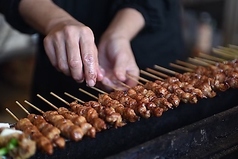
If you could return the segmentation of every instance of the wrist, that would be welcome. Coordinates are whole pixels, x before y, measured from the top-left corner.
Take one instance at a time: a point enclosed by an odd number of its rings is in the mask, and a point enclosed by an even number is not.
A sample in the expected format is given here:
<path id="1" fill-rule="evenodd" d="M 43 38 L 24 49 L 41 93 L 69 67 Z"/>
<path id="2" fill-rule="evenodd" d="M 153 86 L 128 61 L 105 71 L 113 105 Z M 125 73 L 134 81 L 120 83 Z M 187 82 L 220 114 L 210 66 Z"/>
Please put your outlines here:
<path id="1" fill-rule="evenodd" d="M 129 41 L 133 39 L 144 26 L 145 25 L 145 21 L 141 13 L 134 9 L 130 8 L 127 8 L 123 9 L 118 12 L 104 34 L 112 38 L 119 38 L 117 37 L 128 39 Z"/>
<path id="2" fill-rule="evenodd" d="M 112 41 L 113 41 L 117 39 L 121 39 L 129 41 L 131 40 L 130 36 L 124 34 L 116 31 L 111 30 L 107 30 L 102 36 L 101 40 Z"/>

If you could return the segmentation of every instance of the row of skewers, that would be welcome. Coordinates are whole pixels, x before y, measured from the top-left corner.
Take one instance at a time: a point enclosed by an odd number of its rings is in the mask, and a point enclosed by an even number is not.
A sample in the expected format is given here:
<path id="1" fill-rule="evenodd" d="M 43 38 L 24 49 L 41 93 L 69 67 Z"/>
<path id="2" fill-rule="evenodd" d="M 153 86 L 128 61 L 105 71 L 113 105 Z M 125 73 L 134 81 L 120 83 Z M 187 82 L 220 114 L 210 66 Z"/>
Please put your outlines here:
<path id="1" fill-rule="evenodd" d="M 220 50 L 219 54 L 223 58 L 202 54 L 196 58 L 189 58 L 189 62 L 185 62 L 177 60 L 175 65 L 172 63 L 169 65 L 186 73 L 179 73 L 157 65 L 153 69 L 147 68 L 146 71 L 141 70 L 141 74 L 156 79 L 151 81 L 141 77 L 135 77 L 128 75 L 129 78 L 134 79 L 139 78 L 138 85 L 134 87 L 130 87 L 121 82 L 121 84 L 129 89 L 126 91 L 114 90 L 113 92 L 107 93 L 97 88 L 93 87 L 91 88 L 99 92 L 99 96 L 95 96 L 81 89 L 79 91 L 86 93 L 96 100 L 85 102 L 70 94 L 65 92 L 65 94 L 75 100 L 69 103 L 52 92 L 51 94 L 66 104 L 70 108 L 62 107 L 57 107 L 51 103 L 39 94 L 37 96 L 46 102 L 55 109 L 44 112 L 26 100 L 25 103 L 39 111 L 42 115 L 29 113 L 19 102 L 15 102 L 27 113 L 27 117 L 19 119 L 8 109 L 6 109 L 17 121 L 15 128 L 21 130 L 26 134 L 36 141 L 37 147 L 47 154 L 53 154 L 54 147 L 64 148 L 66 143 L 65 139 L 78 142 L 86 136 L 96 138 L 96 133 L 112 127 L 118 128 L 123 126 L 130 122 L 135 122 L 142 118 L 148 118 L 152 116 L 158 117 L 168 110 L 175 108 L 181 103 L 197 103 L 199 99 L 206 98 L 211 98 L 215 97 L 218 91 L 225 91 L 230 88 L 238 88 L 238 60 L 231 60 L 230 57 L 236 58 L 238 50 L 235 45 L 228 48 L 219 48 L 223 50 L 222 55 Z"/>

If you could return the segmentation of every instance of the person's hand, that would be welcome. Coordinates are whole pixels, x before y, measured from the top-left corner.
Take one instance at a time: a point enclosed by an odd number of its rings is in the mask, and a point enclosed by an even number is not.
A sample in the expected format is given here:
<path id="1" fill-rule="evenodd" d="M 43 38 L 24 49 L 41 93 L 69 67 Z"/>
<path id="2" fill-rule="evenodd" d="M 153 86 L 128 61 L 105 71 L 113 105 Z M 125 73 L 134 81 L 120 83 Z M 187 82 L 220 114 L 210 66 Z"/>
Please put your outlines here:
<path id="1" fill-rule="evenodd" d="M 145 20 L 141 13 L 135 9 L 131 8 L 125 8 L 120 10 L 119 10 L 106 30 L 101 38 L 100 42 L 98 46 L 99 56 L 99 64 L 103 67 L 105 75 L 101 83 L 109 90 L 116 89 L 120 89 L 124 90 L 130 87 L 137 85 L 138 79 L 132 78 L 126 75 L 138 78 L 139 76 L 139 69 L 136 63 L 134 55 L 131 46 L 130 42 L 139 32 L 145 25 Z M 124 84 L 120 83 L 123 82 Z M 127 86 L 123 85 L 126 84 Z"/>
<path id="2" fill-rule="evenodd" d="M 49 29 L 49 31 L 44 40 L 44 46 L 47 54 L 53 66 L 58 70 L 62 72 L 66 75 L 71 76 L 78 82 L 82 82 L 86 79 L 86 83 L 90 86 L 94 86 L 97 80 L 101 81 L 103 76 L 100 70 L 98 62 L 98 54 L 97 49 L 95 45 L 93 33 L 90 28 L 81 23 L 74 20 L 70 20 L 68 21 L 64 21 L 56 24 Z"/>
<path id="3" fill-rule="evenodd" d="M 101 82 L 105 87 L 103 88 L 107 90 L 112 90 L 112 88 L 115 88 L 120 90 L 124 90 L 127 88 L 117 81 L 120 81 L 131 87 L 136 85 L 137 83 L 136 81 L 131 78 L 128 78 L 127 74 L 130 75 L 137 77 L 139 76 L 139 69 L 137 65 L 131 48 L 130 42 L 131 41 L 123 37 L 112 37 L 105 35 L 104 35 L 101 40 L 98 47 L 99 55 L 99 62 L 105 72 L 104 71 L 105 76 Z"/>

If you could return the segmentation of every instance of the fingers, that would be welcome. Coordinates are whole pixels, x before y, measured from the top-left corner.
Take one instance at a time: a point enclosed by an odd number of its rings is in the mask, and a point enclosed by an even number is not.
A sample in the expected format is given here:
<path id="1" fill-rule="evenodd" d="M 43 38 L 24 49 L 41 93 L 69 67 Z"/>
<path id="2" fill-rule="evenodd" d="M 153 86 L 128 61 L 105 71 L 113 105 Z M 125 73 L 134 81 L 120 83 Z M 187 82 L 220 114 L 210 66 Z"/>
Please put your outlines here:
<path id="1" fill-rule="evenodd" d="M 75 28 L 68 27 L 65 31 L 65 42 L 66 46 L 65 46 L 67 58 L 67 62 L 69 70 L 73 79 L 78 82 L 80 83 L 83 82 L 84 78 L 83 71 L 83 66 L 81 58 L 81 52 L 79 46 L 79 38 L 77 34 L 75 34 L 74 30 Z"/>
<path id="2" fill-rule="evenodd" d="M 67 62 L 67 58 L 65 48 L 65 44 L 64 39 L 62 35 L 63 34 L 58 33 L 53 36 L 49 36 L 44 39 L 44 44 L 46 52 L 53 66 L 58 70 L 62 72 L 67 75 L 70 75 L 70 73 Z"/>
<path id="3" fill-rule="evenodd" d="M 104 69 L 100 66 L 99 65 L 97 72 L 98 72 L 97 75 L 97 81 L 102 81 L 104 76 L 106 75 L 104 74 L 106 74 Z"/>
<path id="4" fill-rule="evenodd" d="M 105 77 L 101 82 L 103 86 L 101 86 L 102 89 L 109 92 L 115 90 L 119 90 L 123 91 L 128 89 L 128 88 L 122 85 L 118 82 L 118 79 L 113 80 L 113 79 L 109 77 Z"/>
<path id="5" fill-rule="evenodd" d="M 46 52 L 53 66 L 60 71 L 67 75 L 71 75 L 73 79 L 77 81 L 77 82 L 81 82 L 85 79 L 88 86 L 94 86 L 97 80 L 103 80 L 104 71 L 99 67 L 97 54 L 98 55 L 96 46 L 94 42 L 94 36 L 90 28 L 83 26 L 78 27 L 74 26 L 65 26 L 65 27 L 54 32 L 49 34 L 44 40 L 44 44 Z"/>
<path id="6" fill-rule="evenodd" d="M 97 55 L 98 55 L 96 46 L 95 46 L 93 33 L 92 32 L 88 27 L 85 27 L 85 28 L 81 30 L 81 38 L 79 39 L 80 41 L 80 47 L 82 59 L 84 67 L 84 73 L 86 82 L 88 85 L 89 86 L 93 86 L 96 84 L 97 76 L 97 72 L 99 71 L 98 66 L 99 68 Z"/>
<path id="7" fill-rule="evenodd" d="M 57 66 L 57 62 L 55 54 L 55 50 L 54 48 L 53 41 L 49 38 L 45 38 L 44 41 L 44 47 L 47 55 L 52 65 L 55 67 Z"/>
<path id="8" fill-rule="evenodd" d="M 139 73 L 139 69 L 137 69 L 135 70 L 126 71 L 128 72 L 125 74 L 129 75 L 127 77 L 127 81 L 126 79 L 125 83 L 126 84 L 132 87 L 137 85 L 138 83 Z"/>
<path id="9" fill-rule="evenodd" d="M 127 76 L 128 74 L 134 77 L 139 77 L 139 69 L 133 57 L 132 56 L 130 61 L 129 59 L 130 62 L 129 62 L 126 60 L 124 60 L 129 58 L 130 57 L 126 57 L 125 59 L 123 58 L 118 58 L 118 61 L 117 59 L 114 67 L 114 73 L 117 79 L 123 82 L 129 86 L 133 87 L 134 86 L 138 83 L 137 81 L 132 79 L 132 78 L 129 77 L 131 76 Z M 126 63 L 124 62 L 126 61 Z M 125 67 L 126 66 L 128 67 Z"/>

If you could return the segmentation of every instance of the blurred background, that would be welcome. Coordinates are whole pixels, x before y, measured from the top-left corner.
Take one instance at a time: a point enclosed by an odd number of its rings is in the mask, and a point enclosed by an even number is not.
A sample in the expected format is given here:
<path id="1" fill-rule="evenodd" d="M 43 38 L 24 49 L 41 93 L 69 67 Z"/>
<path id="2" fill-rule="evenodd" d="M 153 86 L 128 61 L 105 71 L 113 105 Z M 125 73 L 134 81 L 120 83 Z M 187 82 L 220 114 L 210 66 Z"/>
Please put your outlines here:
<path id="1" fill-rule="evenodd" d="M 2 15 L 0 13 L 0 122 L 4 122 L 15 123 L 14 119 L 4 110 L 8 108 L 21 118 L 27 115 L 17 106 L 16 101 L 24 104 L 24 100 L 29 100 L 29 93 L 31 86 L 31 82 L 34 66 L 37 37 L 37 35 L 31 35 L 31 36 L 20 33 L 9 26 Z M 226 46 L 229 44 L 238 45 L 238 9 L 237 11 L 238 4 L 238 0 L 180 0 L 183 5 L 182 10 L 183 33 L 187 48 L 193 57 L 196 53 L 201 52 L 208 54 L 212 53 L 212 48 L 219 46 Z"/>

